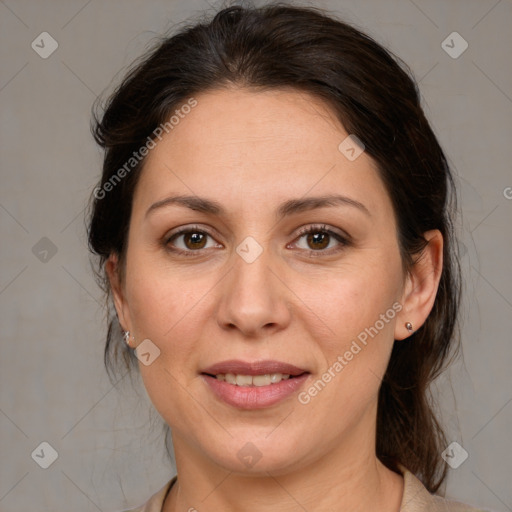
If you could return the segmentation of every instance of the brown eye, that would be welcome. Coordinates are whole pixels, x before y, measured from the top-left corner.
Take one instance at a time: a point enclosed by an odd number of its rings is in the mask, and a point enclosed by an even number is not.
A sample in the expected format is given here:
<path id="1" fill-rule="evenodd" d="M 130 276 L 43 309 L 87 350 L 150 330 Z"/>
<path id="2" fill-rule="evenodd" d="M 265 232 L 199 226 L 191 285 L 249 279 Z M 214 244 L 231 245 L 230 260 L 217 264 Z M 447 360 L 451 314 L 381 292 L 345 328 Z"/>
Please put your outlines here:
<path id="1" fill-rule="evenodd" d="M 190 227 L 187 229 L 183 229 L 166 238 L 163 243 L 164 247 L 168 250 L 183 255 L 193 255 L 197 253 L 201 254 L 201 250 L 219 246 L 210 234 L 199 228 Z"/>
<path id="2" fill-rule="evenodd" d="M 204 248 L 206 241 L 206 237 L 204 233 L 196 232 L 189 232 L 182 235 L 184 243 L 186 247 L 193 250 L 196 249 L 200 249 Z"/>
<path id="3" fill-rule="evenodd" d="M 315 250 L 324 249 L 329 245 L 330 237 L 329 233 L 320 232 L 312 233 L 308 234 L 306 240 L 310 247 Z"/>
<path id="4" fill-rule="evenodd" d="M 309 253 L 309 255 L 314 255 L 318 252 L 318 255 L 329 254 L 339 251 L 350 244 L 349 239 L 344 237 L 336 232 L 324 226 L 310 226 L 300 232 L 299 236 L 295 245 Z M 304 239 L 304 242 L 300 242 Z"/>

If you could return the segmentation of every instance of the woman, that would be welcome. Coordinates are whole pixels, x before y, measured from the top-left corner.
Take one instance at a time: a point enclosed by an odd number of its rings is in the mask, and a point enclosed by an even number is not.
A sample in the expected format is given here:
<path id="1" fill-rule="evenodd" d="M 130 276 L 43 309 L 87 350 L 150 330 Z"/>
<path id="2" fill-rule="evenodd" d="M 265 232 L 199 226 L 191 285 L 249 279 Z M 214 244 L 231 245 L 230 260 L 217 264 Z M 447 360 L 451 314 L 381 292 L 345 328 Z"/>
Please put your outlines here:
<path id="1" fill-rule="evenodd" d="M 107 369 L 122 355 L 128 368 L 138 366 L 151 401 L 171 430 L 178 475 L 137 511 L 377 510 L 384 512 L 476 509 L 435 496 L 448 472 L 441 455 L 447 444 L 432 409 L 428 386 L 456 351 L 460 274 L 453 236 L 453 179 L 443 153 L 423 113 L 415 83 L 392 55 L 363 33 L 316 10 L 276 5 L 257 9 L 236 7 L 220 11 L 212 21 L 198 24 L 162 41 L 132 70 L 112 96 L 101 119 L 95 118 L 95 139 L 106 150 L 101 184 L 95 189 L 89 228 L 90 249 L 99 257 L 99 276 L 115 306 L 105 349 Z"/>

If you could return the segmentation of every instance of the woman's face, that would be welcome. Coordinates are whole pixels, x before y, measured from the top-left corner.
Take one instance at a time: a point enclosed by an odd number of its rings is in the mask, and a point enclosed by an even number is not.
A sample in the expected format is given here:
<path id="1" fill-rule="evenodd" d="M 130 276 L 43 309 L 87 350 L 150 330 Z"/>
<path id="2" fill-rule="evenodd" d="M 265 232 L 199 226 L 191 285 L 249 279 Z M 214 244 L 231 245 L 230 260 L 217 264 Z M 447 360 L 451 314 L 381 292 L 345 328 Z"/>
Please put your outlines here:
<path id="1" fill-rule="evenodd" d="M 134 196 L 124 281 L 114 294 L 121 324 L 135 336 L 135 346 L 148 339 L 139 368 L 150 399 L 172 430 L 177 459 L 186 455 L 232 471 L 284 473 L 294 466 L 313 463 L 342 450 L 346 460 L 374 453 L 375 423 L 378 390 L 395 340 L 406 338 L 404 298 L 407 288 L 402 270 L 392 205 L 371 158 L 354 145 L 323 103 L 298 91 L 257 92 L 233 88 L 195 96 L 197 103 L 149 153 Z M 189 196 L 189 201 L 165 201 L 174 196 Z M 274 374 L 296 374 L 287 379 Z M 106 268 L 115 269 L 115 257 Z M 301 234 L 309 226 L 313 233 Z"/>

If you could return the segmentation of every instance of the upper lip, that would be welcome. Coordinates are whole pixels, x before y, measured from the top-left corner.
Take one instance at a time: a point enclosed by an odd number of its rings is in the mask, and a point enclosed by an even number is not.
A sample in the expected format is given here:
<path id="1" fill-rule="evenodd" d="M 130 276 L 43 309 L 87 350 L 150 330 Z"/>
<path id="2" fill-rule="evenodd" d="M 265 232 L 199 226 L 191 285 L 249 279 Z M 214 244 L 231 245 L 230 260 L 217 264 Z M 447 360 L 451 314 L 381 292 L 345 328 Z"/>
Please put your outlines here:
<path id="1" fill-rule="evenodd" d="M 200 373 L 214 375 L 232 373 L 230 374 L 247 375 L 253 376 L 258 375 L 278 373 L 296 376 L 310 372 L 291 364 L 274 360 L 266 360 L 251 362 L 247 362 L 240 360 L 227 360 L 215 364 L 203 370 Z"/>

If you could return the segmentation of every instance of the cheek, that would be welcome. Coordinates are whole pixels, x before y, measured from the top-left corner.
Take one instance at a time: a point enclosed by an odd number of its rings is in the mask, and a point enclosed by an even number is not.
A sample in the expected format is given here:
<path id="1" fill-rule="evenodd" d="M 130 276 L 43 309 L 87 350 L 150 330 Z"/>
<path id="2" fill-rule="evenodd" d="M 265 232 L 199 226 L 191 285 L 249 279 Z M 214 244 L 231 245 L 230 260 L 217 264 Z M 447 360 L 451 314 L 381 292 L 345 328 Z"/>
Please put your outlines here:
<path id="1" fill-rule="evenodd" d="M 322 318 L 321 327 L 313 333 L 324 364 L 316 378 L 322 381 L 315 388 L 321 389 L 322 398 L 316 400 L 315 407 L 325 407 L 347 417 L 348 422 L 356 421 L 369 405 L 375 401 L 394 344 L 394 328 L 397 312 L 402 306 L 396 301 L 399 296 L 401 268 L 399 258 L 382 258 L 368 252 L 366 257 L 345 266 L 342 272 L 332 274 L 327 286 L 315 287 L 302 282 L 302 290 L 297 292 L 308 299 L 304 302 Z M 318 391 L 309 388 L 313 396 Z"/>
<path id="2" fill-rule="evenodd" d="M 144 259 L 135 255 L 132 260 L 131 280 L 126 287 L 131 319 L 139 342 L 146 338 L 150 340 L 160 349 L 160 356 L 149 366 L 138 364 L 142 375 L 150 388 L 175 386 L 172 376 L 183 380 L 182 375 L 190 375 L 188 365 L 192 364 L 195 340 L 200 339 L 200 319 L 202 288 L 193 286 L 185 286 L 186 282 L 175 269 L 162 268 L 162 264 L 156 264 L 149 258 Z M 167 383 L 157 381 L 163 378 Z M 155 373 L 164 375 L 155 376 Z"/>
<path id="3" fill-rule="evenodd" d="M 399 297 L 401 282 L 401 269 L 398 257 L 385 259 L 369 252 L 358 255 L 335 271 L 330 272 L 328 277 L 322 275 L 317 279 L 297 279 L 294 283 L 294 291 L 303 301 L 306 308 L 315 313 L 320 321 L 316 320 L 315 325 L 319 326 L 317 333 L 317 340 L 332 357 L 334 352 L 337 354 L 361 334 L 362 340 L 369 329 L 375 334 L 374 327 L 379 331 L 379 339 L 392 337 L 396 311 L 392 307 Z"/>
<path id="4" fill-rule="evenodd" d="M 132 278 L 126 282 L 126 288 L 131 317 L 135 325 L 139 330 L 141 335 L 161 341 L 178 327 L 182 328 L 187 325 L 186 318 L 194 304 L 199 300 L 200 294 L 193 286 L 187 285 L 179 270 L 168 265 L 163 257 L 158 253 L 152 254 L 141 251 L 133 251 L 127 265 L 127 274 Z"/>
<path id="5" fill-rule="evenodd" d="M 129 295 L 130 313 L 139 341 L 150 339 L 160 350 L 159 356 L 148 366 L 139 361 L 139 370 L 147 393 L 156 410 L 171 427 L 185 428 L 184 422 L 201 422 L 201 410 L 191 406 L 190 396 L 186 390 L 195 376 L 194 355 L 197 348 L 195 340 L 200 339 L 201 327 L 199 323 L 200 303 L 201 292 L 183 289 L 183 279 L 175 277 L 176 273 L 171 271 L 165 271 L 146 265 L 144 273 L 135 271 L 130 275 L 138 276 L 127 289 Z"/>

